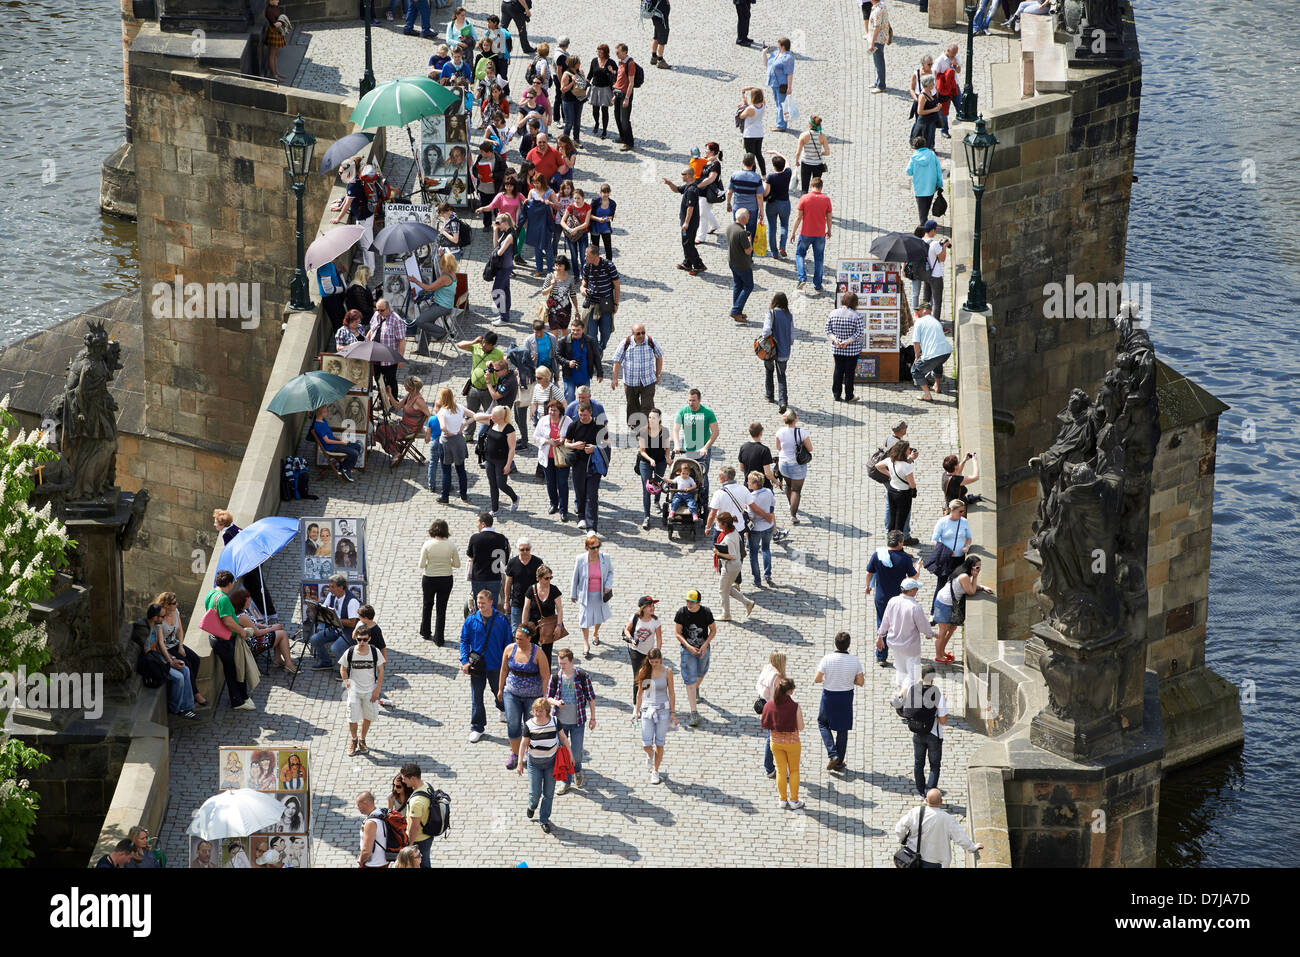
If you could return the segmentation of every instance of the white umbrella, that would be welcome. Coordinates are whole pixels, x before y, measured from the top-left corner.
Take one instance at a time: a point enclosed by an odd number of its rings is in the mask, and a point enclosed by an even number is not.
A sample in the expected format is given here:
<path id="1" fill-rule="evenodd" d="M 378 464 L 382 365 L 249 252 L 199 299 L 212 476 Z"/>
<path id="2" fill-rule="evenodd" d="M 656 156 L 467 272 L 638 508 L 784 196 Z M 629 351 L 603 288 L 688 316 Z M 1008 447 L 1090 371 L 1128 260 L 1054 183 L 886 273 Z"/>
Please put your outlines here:
<path id="1" fill-rule="evenodd" d="M 248 788 L 243 788 L 223 792 L 210 798 L 195 812 L 186 833 L 208 841 L 231 837 L 241 837 L 265 830 L 280 821 L 284 808 L 275 796 Z"/>
<path id="2" fill-rule="evenodd" d="M 339 225 L 317 238 L 308 248 L 304 256 L 304 269 L 311 271 L 326 263 L 332 261 L 356 244 L 366 229 L 363 225 Z"/>

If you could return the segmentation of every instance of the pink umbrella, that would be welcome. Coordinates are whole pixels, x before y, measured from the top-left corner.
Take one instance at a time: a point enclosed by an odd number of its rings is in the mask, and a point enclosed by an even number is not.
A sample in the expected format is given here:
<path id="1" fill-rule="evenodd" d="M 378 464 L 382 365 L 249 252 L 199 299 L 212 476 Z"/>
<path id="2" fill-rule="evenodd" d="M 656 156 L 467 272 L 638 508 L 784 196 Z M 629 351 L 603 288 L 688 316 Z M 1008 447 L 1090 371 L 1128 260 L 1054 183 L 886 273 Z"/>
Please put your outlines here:
<path id="1" fill-rule="evenodd" d="M 339 225 L 317 238 L 306 251 L 304 258 L 304 267 L 308 270 L 315 270 L 325 263 L 332 261 L 354 246 L 365 231 L 365 227 L 358 225 Z"/>

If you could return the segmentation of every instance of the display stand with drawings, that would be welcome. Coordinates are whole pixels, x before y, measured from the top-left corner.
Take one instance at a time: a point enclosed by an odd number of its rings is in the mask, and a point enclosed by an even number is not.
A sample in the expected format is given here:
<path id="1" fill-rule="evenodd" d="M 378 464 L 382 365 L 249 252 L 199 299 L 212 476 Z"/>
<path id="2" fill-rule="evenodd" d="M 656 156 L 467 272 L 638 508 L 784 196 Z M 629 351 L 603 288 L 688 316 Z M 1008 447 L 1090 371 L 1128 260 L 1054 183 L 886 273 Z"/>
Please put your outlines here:
<path id="1" fill-rule="evenodd" d="M 836 307 L 840 306 L 845 293 L 852 292 L 858 296 L 858 311 L 863 315 L 866 329 L 864 347 L 860 355 L 855 373 L 855 382 L 900 382 L 900 360 L 902 309 L 901 266 L 870 259 L 838 260 L 836 279 Z"/>
<path id="2" fill-rule="evenodd" d="M 420 165 L 429 197 L 435 204 L 446 201 L 454 207 L 464 209 L 477 201 L 477 195 L 469 189 L 469 126 L 462 100 L 458 99 L 446 114 L 423 117 L 420 122 Z"/>
<path id="3" fill-rule="evenodd" d="M 225 838 L 208 842 L 190 837 L 189 867 L 272 869 L 305 868 L 310 866 L 310 785 L 311 765 L 309 748 L 294 746 L 222 746 L 218 748 L 218 790 L 248 788 L 272 795 L 283 805 L 282 818 L 272 826 L 248 836 Z"/>
<path id="4" fill-rule="evenodd" d="M 360 359 L 353 359 L 330 353 L 318 355 L 321 370 L 349 379 L 355 385 L 345 396 L 327 406 L 326 421 L 337 438 L 359 444 L 362 449 L 355 466 L 364 470 L 374 422 L 374 409 L 369 389 L 370 363 Z M 315 465 L 320 466 L 329 465 L 323 452 L 318 445 L 315 451 Z"/>

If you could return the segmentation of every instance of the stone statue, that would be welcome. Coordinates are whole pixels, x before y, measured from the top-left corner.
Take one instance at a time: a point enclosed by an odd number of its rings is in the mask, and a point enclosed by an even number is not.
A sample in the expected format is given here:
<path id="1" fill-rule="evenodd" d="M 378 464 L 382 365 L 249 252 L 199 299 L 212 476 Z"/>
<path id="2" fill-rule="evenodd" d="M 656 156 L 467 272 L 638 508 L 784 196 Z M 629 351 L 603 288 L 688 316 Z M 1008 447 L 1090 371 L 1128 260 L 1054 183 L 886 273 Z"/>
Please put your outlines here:
<path id="1" fill-rule="evenodd" d="M 1133 687 L 1132 670 L 1144 668 L 1147 607 L 1146 576 L 1150 480 L 1160 433 L 1154 349 L 1131 303 L 1125 302 L 1116 319 L 1118 339 L 1114 366 L 1106 375 L 1094 402 L 1076 388 L 1059 419 L 1061 424 L 1054 444 L 1029 462 L 1038 471 L 1042 497 L 1026 557 L 1041 570 L 1034 590 L 1047 619 L 1032 630 L 1045 647 L 1038 663 L 1049 689 L 1049 714 L 1033 718 L 1030 741 L 1071 757 L 1103 753 L 1119 744 L 1120 729 L 1140 717 L 1141 702 L 1128 701 L 1124 689 Z"/>
<path id="2" fill-rule="evenodd" d="M 1119 37 L 1121 28 L 1121 0 L 1084 0 L 1084 19 L 1090 31 L 1099 30 L 1103 31 L 1108 39 L 1112 37 Z"/>
<path id="3" fill-rule="evenodd" d="M 47 418 L 57 429 L 59 449 L 70 471 L 71 481 L 65 495 L 69 503 L 103 504 L 109 502 L 115 479 L 115 462 L 117 449 L 116 404 L 108 388 L 121 365 L 120 344 L 109 341 L 103 322 L 91 319 L 88 323 L 83 349 L 70 363 L 64 391 L 55 401 Z"/>

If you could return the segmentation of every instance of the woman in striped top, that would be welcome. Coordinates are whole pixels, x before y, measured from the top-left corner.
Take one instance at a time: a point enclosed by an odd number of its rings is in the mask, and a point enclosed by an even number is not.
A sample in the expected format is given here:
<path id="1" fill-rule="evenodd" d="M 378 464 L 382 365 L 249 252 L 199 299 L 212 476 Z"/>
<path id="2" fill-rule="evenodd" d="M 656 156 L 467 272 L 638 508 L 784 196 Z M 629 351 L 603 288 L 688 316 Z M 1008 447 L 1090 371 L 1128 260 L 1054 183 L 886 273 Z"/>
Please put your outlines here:
<path id="1" fill-rule="evenodd" d="M 569 747 L 569 738 L 558 726 L 552 714 L 552 702 L 540 696 L 532 705 L 532 716 L 525 724 L 520 754 L 526 754 L 530 780 L 529 801 L 526 812 L 529 819 L 533 817 L 540 801 L 541 812 L 539 820 L 544 833 L 551 833 L 550 813 L 555 789 L 555 781 L 553 771 L 557 746 Z M 517 774 L 523 774 L 524 760 L 518 763 Z"/>

